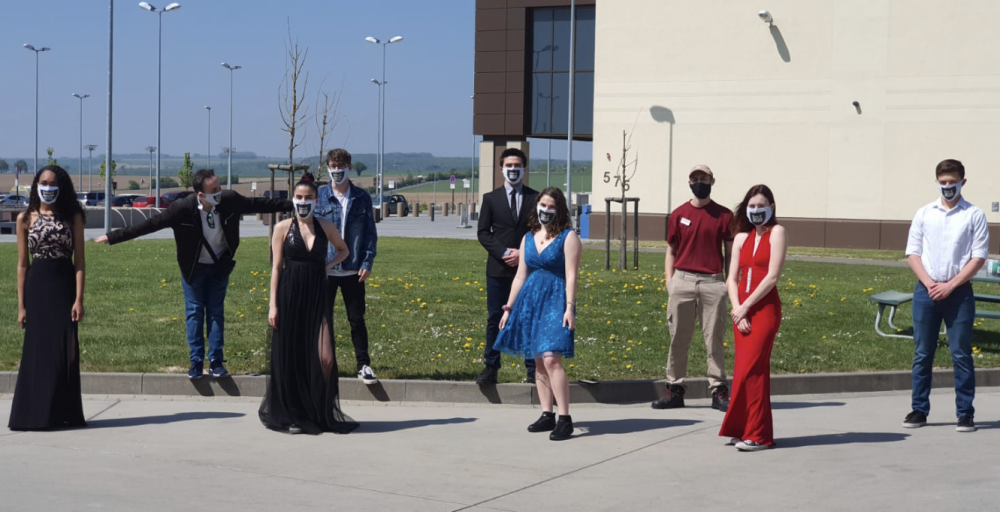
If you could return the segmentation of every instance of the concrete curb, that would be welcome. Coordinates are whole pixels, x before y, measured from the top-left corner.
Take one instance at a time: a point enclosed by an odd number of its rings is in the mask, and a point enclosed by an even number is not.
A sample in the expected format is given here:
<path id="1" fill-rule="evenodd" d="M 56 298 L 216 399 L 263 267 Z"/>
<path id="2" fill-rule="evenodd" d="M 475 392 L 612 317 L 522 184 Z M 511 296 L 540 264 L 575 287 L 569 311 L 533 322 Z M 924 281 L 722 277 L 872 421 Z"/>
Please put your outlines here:
<path id="1" fill-rule="evenodd" d="M 538 396 L 534 386 L 527 384 L 502 384 L 494 386 L 480 386 L 470 382 L 415 380 L 384 380 L 368 387 L 354 378 L 340 378 L 340 399 L 347 400 L 390 402 L 425 402 L 538 405 Z M 193 382 L 181 374 L 85 373 L 80 376 L 83 394 L 115 395 L 239 396 L 263 397 L 267 386 L 267 376 L 235 376 L 224 379 L 203 378 Z M 812 394 L 882 392 L 912 389 L 910 371 L 888 372 L 805 374 L 801 375 L 775 375 L 771 380 L 772 396 Z M 571 402 L 578 403 L 624 404 L 652 401 L 662 395 L 665 389 L 665 380 L 615 381 L 590 384 L 571 383 Z M 686 399 L 703 399 L 711 397 L 706 378 L 685 380 Z M 979 387 L 1000 387 L 1000 368 L 976 369 L 976 382 Z M 949 388 L 953 386 L 953 372 L 948 370 L 934 370 L 932 381 L 933 388 Z M 17 372 L 0 372 L 0 393 L 14 393 Z"/>

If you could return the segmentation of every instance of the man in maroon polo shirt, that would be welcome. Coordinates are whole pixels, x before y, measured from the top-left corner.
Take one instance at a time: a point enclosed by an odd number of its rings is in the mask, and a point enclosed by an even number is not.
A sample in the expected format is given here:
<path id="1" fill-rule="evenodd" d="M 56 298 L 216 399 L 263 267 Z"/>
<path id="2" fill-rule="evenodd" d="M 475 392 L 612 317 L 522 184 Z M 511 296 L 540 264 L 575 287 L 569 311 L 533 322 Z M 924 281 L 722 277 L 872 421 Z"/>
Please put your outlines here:
<path id="1" fill-rule="evenodd" d="M 712 396 L 712 407 L 725 413 L 729 404 L 729 392 L 726 382 L 723 340 L 727 323 L 727 291 L 724 271 L 728 268 L 733 237 L 728 229 L 733 215 L 731 210 L 714 202 L 710 196 L 715 180 L 711 169 L 705 165 L 696 165 L 689 174 L 689 182 L 694 198 L 675 209 L 669 217 L 665 272 L 668 306 L 667 318 L 671 341 L 667 366 L 667 391 L 662 398 L 651 403 L 654 409 L 669 409 L 683 407 L 685 390 L 683 381 L 687 373 L 690 345 L 694 332 L 696 318 L 700 320 L 708 357 L 708 378 Z"/>

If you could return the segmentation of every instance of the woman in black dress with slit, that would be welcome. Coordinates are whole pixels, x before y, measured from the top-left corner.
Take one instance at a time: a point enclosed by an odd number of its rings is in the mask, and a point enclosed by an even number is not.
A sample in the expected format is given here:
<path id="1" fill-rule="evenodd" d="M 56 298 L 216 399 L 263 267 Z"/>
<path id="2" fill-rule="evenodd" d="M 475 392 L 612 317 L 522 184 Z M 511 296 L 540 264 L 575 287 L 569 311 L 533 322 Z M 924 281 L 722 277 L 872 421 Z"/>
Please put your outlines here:
<path id="1" fill-rule="evenodd" d="M 313 177 L 307 172 L 294 188 L 295 217 L 276 224 L 271 244 L 274 260 L 272 269 L 269 323 L 273 329 L 271 352 L 271 374 L 266 395 L 259 409 L 259 417 L 266 428 L 292 434 L 305 433 L 314 435 L 323 432 L 349 433 L 359 425 L 340 411 L 338 396 L 338 375 L 333 338 L 333 324 L 326 286 L 327 269 L 341 262 L 349 255 L 348 248 L 333 223 L 313 215 L 316 207 L 317 188 Z M 328 265 L 325 261 L 329 243 L 336 249 L 336 257 Z"/>
<path id="2" fill-rule="evenodd" d="M 16 226 L 18 251 L 18 322 L 25 332 L 23 349 L 8 427 L 12 430 L 40 430 L 63 426 L 77 427 L 86 426 L 81 397 L 78 326 L 84 315 L 83 301 L 85 274 L 83 234 L 85 214 L 77 199 L 71 178 L 65 170 L 55 164 L 43 168 L 33 178 L 28 209 L 17 216 Z"/>

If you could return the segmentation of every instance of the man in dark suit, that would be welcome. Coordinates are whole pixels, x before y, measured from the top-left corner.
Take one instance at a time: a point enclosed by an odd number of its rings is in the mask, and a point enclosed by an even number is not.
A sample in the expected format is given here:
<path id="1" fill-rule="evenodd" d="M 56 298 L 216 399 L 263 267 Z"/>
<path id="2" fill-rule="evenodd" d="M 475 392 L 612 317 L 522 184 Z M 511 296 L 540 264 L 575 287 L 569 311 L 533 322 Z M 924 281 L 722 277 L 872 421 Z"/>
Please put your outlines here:
<path id="1" fill-rule="evenodd" d="M 224 366 L 224 301 L 229 283 L 229 276 L 235 265 L 234 255 L 240 243 L 239 225 L 241 215 L 292 211 L 291 201 L 279 199 L 247 198 L 231 190 L 223 191 L 219 180 L 212 170 L 202 169 L 195 174 L 192 185 L 196 193 L 175 202 L 163 212 L 140 224 L 111 232 L 107 235 L 96 238 L 95 242 L 113 245 L 146 235 L 165 228 L 173 228 L 185 299 L 187 338 L 190 349 L 190 362 L 189 379 L 202 378 L 205 352 L 205 321 L 207 315 L 209 348 L 210 374 L 215 378 L 227 377 L 228 373 Z"/>
<path id="2" fill-rule="evenodd" d="M 484 355 L 485 369 L 475 378 L 479 385 L 495 384 L 500 366 L 500 352 L 493 347 L 499 332 L 499 323 L 503 315 L 503 307 L 508 300 L 519 263 L 519 249 L 523 238 L 528 231 L 528 221 L 538 193 L 521 183 L 527 171 L 527 157 L 520 149 L 510 148 L 501 153 L 500 163 L 505 181 L 504 185 L 484 195 L 483 203 L 478 222 L 478 239 L 488 253 L 487 268 L 487 297 L 488 317 Z M 533 359 L 525 359 L 527 374 L 526 382 L 535 383 L 535 363 Z"/>

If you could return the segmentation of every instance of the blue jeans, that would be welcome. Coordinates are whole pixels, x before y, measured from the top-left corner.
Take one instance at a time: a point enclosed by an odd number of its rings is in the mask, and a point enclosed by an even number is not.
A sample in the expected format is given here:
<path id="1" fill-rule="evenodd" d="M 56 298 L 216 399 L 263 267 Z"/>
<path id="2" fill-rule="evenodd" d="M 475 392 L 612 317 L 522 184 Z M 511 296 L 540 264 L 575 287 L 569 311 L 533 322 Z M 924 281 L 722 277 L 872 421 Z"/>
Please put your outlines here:
<path id="1" fill-rule="evenodd" d="M 975 373 L 971 347 L 975 307 L 972 284 L 968 283 L 955 289 L 949 297 L 936 302 L 930 298 L 926 287 L 918 282 L 914 291 L 913 314 L 915 349 L 912 371 L 912 409 L 928 415 L 930 408 L 929 396 L 931 388 L 933 363 L 939 337 L 939 330 L 943 320 L 945 324 L 953 365 L 957 416 L 974 415 L 973 401 L 975 394 Z"/>
<path id="2" fill-rule="evenodd" d="M 495 349 L 494 345 L 499 333 L 499 323 L 503 315 L 502 306 L 506 304 L 509 298 L 513 282 L 513 278 L 487 276 L 486 280 L 488 317 L 486 335 L 486 342 L 484 350 L 484 360 L 485 366 L 495 369 L 500 369 L 501 352 Z M 524 359 L 527 376 L 534 376 L 536 372 L 536 365 L 534 359 Z"/>
<path id="3" fill-rule="evenodd" d="M 187 339 L 190 349 L 190 361 L 195 362 L 204 362 L 205 350 L 205 325 L 207 316 L 208 324 L 209 360 L 221 363 L 224 359 L 223 353 L 224 341 L 224 302 L 229 282 L 229 272 L 217 272 L 216 265 L 198 263 L 189 279 L 182 277 L 185 304 Z"/>

